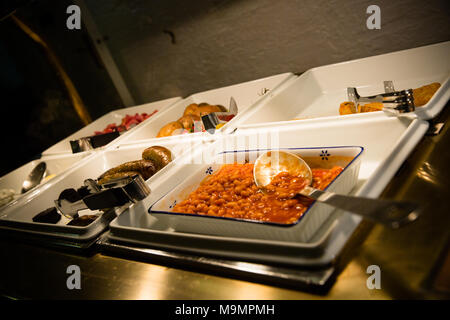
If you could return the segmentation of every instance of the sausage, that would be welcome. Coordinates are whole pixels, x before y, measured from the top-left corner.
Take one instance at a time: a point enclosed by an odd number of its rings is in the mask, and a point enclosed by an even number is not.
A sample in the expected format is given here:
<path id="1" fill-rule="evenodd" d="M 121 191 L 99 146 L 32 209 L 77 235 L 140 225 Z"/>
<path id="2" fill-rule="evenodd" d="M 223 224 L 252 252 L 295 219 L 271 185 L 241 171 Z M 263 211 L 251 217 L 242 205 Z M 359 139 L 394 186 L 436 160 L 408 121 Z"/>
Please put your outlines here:
<path id="1" fill-rule="evenodd" d="M 157 170 L 155 165 L 152 161 L 143 159 L 141 160 L 129 161 L 113 168 L 107 171 L 101 175 L 98 179 L 99 181 L 106 177 L 106 176 L 110 176 L 113 174 L 127 172 L 136 172 L 140 174 L 145 181 L 152 176 Z M 120 177 L 119 175 L 115 178 Z M 110 181 L 111 177 L 109 177 Z"/>
<path id="2" fill-rule="evenodd" d="M 142 176 L 138 171 L 125 171 L 121 172 L 117 172 L 106 174 L 106 173 L 101 175 L 98 179 L 98 184 L 101 185 L 109 182 L 112 180 L 118 179 L 120 178 L 131 177 L 138 174 Z"/>
<path id="3" fill-rule="evenodd" d="M 172 161 L 172 155 L 170 150 L 161 146 L 153 146 L 144 150 L 142 154 L 142 158 L 145 160 L 148 160 L 153 162 L 158 170 L 162 169 L 165 166 Z"/>

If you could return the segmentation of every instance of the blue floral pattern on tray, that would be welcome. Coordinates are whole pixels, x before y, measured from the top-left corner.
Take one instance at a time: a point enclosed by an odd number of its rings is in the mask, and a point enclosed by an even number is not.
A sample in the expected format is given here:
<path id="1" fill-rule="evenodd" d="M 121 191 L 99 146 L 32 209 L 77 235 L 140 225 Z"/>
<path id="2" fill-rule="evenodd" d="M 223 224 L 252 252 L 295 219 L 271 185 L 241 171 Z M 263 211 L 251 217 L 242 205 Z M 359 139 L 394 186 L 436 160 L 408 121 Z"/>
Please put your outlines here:
<path id="1" fill-rule="evenodd" d="M 258 93 L 259 96 L 263 96 L 264 95 L 271 90 L 269 89 L 264 87 L 264 88 L 261 89 Z"/>
<path id="2" fill-rule="evenodd" d="M 205 173 L 210 175 L 214 172 L 213 171 L 212 167 L 208 167 L 206 171 L 205 172 Z"/>
<path id="3" fill-rule="evenodd" d="M 328 160 L 328 156 L 329 157 L 332 155 L 326 150 L 322 150 L 320 156 L 322 160 Z"/>
<path id="4" fill-rule="evenodd" d="M 177 203 L 177 200 L 175 200 L 169 207 L 170 209 L 174 208 Z"/>

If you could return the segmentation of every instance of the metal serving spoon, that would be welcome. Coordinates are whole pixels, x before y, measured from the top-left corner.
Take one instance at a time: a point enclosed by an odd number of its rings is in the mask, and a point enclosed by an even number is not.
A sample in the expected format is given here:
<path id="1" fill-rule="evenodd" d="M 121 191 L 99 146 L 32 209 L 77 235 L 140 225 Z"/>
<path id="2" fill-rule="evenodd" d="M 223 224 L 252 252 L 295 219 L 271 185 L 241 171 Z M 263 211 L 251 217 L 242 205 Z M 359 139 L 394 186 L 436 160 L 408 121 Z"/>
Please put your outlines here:
<path id="1" fill-rule="evenodd" d="M 40 162 L 31 172 L 27 178 L 23 183 L 21 192 L 22 194 L 30 190 L 41 183 L 46 171 L 46 163 L 44 162 Z"/>
<path id="2" fill-rule="evenodd" d="M 418 218 L 419 214 L 418 205 L 413 203 L 359 197 L 347 196 L 319 190 L 311 187 L 312 181 L 312 171 L 306 162 L 298 156 L 289 152 L 279 151 L 270 151 L 259 156 L 256 161 L 254 167 L 254 178 L 256 185 L 264 190 L 264 187 L 271 183 L 273 178 L 281 172 L 287 172 L 292 175 L 300 177 L 306 180 L 307 184 L 298 194 L 356 214 L 375 222 L 384 224 L 392 228 L 398 228 L 414 221 Z"/>

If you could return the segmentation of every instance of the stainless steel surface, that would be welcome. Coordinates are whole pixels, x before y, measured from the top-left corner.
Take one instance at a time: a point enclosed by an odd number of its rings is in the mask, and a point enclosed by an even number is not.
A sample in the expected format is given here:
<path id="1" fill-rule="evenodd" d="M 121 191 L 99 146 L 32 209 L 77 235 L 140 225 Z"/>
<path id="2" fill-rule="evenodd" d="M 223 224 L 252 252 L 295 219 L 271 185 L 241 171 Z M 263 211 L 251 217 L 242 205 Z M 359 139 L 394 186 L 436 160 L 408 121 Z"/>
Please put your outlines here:
<path id="1" fill-rule="evenodd" d="M 34 167 L 27 178 L 23 183 L 21 193 L 24 193 L 30 190 L 40 184 L 45 174 L 47 167 L 45 162 L 41 162 L 35 167 Z"/>
<path id="2" fill-rule="evenodd" d="M 403 226 L 415 221 L 419 216 L 421 212 L 418 204 L 410 202 L 404 202 L 381 199 L 372 199 L 360 197 L 342 195 L 327 191 L 318 190 L 310 186 L 313 180 L 311 168 L 302 158 L 294 154 L 283 151 L 271 151 L 260 155 L 255 162 L 254 171 L 254 176 L 255 184 L 263 190 L 272 180 L 277 175 L 282 172 L 287 172 L 293 176 L 300 177 L 306 180 L 306 185 L 298 194 L 340 209 L 354 213 L 372 221 L 388 226 L 395 229 Z M 292 198 L 296 195 L 292 193 Z"/>
<path id="3" fill-rule="evenodd" d="M 397 230 L 367 223 L 365 228 L 359 229 L 353 236 L 356 245 L 348 247 L 342 255 L 341 271 L 330 290 L 321 294 L 303 292 L 300 288 L 286 288 L 279 284 L 258 283 L 255 279 L 232 276 L 224 276 L 216 270 L 196 270 L 188 265 L 174 265 L 158 260 L 133 260 L 127 256 L 111 256 L 94 252 L 82 254 L 64 249 L 53 249 L 40 246 L 30 241 L 13 239 L 3 234 L 0 244 L 0 291 L 5 297 L 20 298 L 108 299 L 341 299 L 450 298 L 450 253 L 449 249 L 450 223 L 449 207 L 450 189 L 449 150 L 450 134 L 447 123 L 439 135 L 425 136 L 382 194 L 382 198 L 401 200 L 413 200 L 425 206 L 424 214 L 414 223 Z M 81 272 L 81 290 L 67 290 L 66 282 L 69 276 L 66 272 L 69 265 L 79 265 Z M 367 285 L 370 274 L 366 270 L 373 265 L 380 267 L 381 289 L 370 289 Z M 450 110 L 446 108 L 436 122 L 447 122 Z"/>
<path id="4" fill-rule="evenodd" d="M 191 266 L 197 270 L 202 270 L 208 272 L 214 271 L 228 276 L 232 275 L 244 278 L 253 279 L 257 281 L 263 281 L 267 283 L 274 283 L 305 290 L 318 292 L 326 290 L 331 283 L 334 274 L 337 266 L 329 265 L 319 268 L 303 268 L 288 266 L 276 266 L 249 262 L 229 260 L 217 257 L 201 256 L 184 252 L 171 252 L 147 248 L 143 248 L 125 243 L 118 243 L 110 240 L 107 232 L 97 243 L 102 253 L 117 255 L 124 255 L 133 259 L 137 259 L 146 260 L 150 259 L 168 264 L 184 266 Z"/>

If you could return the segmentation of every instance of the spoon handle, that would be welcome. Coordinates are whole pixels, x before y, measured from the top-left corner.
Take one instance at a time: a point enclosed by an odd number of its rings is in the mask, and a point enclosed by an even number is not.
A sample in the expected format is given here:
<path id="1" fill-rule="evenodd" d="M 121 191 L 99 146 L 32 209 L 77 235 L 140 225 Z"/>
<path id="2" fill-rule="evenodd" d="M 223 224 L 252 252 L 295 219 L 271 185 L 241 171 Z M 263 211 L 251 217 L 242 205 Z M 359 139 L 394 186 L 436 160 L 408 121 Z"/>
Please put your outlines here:
<path id="1" fill-rule="evenodd" d="M 402 202 L 389 200 L 347 196 L 319 190 L 311 187 L 306 187 L 299 193 L 302 195 L 337 208 L 345 210 L 361 216 L 368 219 L 388 226 L 392 228 L 398 228 L 416 220 L 420 214 L 418 205 L 410 202 Z"/>

